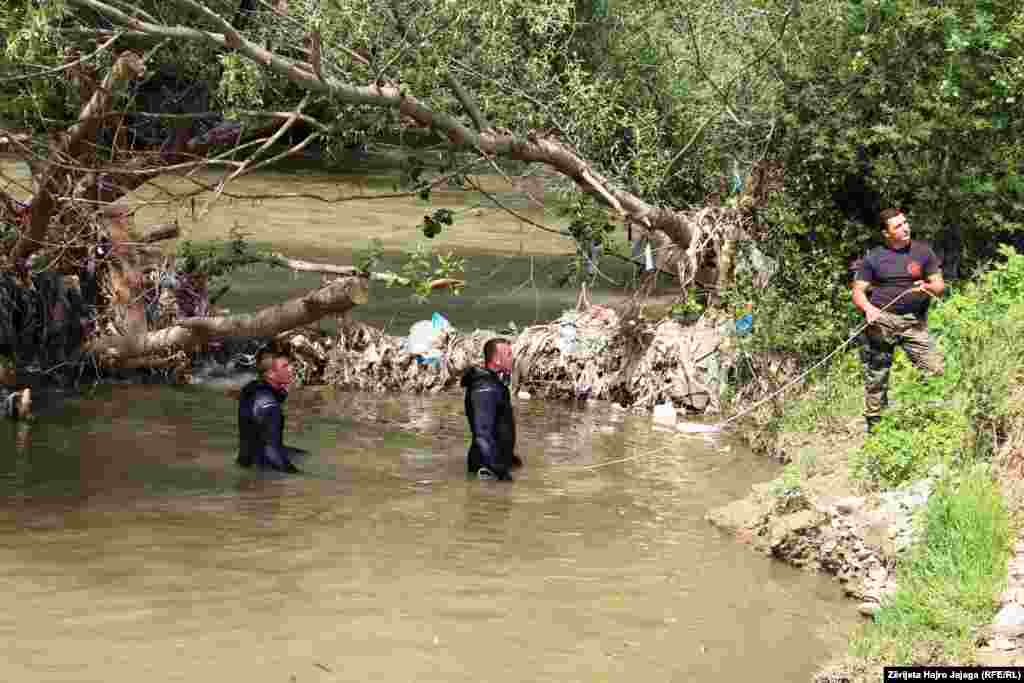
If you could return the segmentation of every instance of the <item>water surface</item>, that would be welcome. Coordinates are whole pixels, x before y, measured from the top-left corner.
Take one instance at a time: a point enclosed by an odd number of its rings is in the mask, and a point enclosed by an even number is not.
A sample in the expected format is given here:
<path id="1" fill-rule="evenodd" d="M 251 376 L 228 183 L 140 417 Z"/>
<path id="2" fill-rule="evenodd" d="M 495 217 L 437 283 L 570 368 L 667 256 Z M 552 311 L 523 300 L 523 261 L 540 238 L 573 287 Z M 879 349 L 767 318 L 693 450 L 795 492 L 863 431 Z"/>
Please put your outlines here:
<path id="1" fill-rule="evenodd" d="M 464 479 L 465 429 L 459 395 L 396 397 L 299 391 L 288 402 L 288 442 L 314 450 L 302 476 L 257 475 L 234 467 L 235 402 L 207 389 L 127 386 L 103 388 L 29 424 L 0 423 L 0 589 L 9 598 L 0 619 L 1 678 L 14 681 L 149 681 L 589 681 L 806 680 L 841 635 L 835 616 L 849 614 L 832 582 L 762 558 L 702 520 L 708 508 L 731 501 L 775 473 L 776 466 L 733 445 L 658 430 L 650 421 L 606 408 L 518 402 L 521 452 L 528 465 L 515 483 L 474 482 Z"/>

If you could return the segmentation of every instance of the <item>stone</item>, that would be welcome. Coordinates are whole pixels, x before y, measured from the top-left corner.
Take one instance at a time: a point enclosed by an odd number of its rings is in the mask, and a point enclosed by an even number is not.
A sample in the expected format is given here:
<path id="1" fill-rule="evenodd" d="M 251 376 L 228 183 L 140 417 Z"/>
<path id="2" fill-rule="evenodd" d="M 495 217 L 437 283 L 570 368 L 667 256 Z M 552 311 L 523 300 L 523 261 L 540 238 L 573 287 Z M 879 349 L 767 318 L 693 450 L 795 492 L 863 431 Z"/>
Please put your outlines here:
<path id="1" fill-rule="evenodd" d="M 865 497 L 850 496 L 836 501 L 835 506 L 837 511 L 842 514 L 850 514 L 862 508 L 865 502 Z"/>
<path id="2" fill-rule="evenodd" d="M 821 514 L 811 510 L 803 510 L 776 519 L 771 525 L 769 533 L 770 541 L 770 547 L 774 549 L 780 546 L 793 534 L 816 527 L 823 521 Z"/>
<path id="3" fill-rule="evenodd" d="M 1024 607 L 1016 603 L 1010 603 L 1003 607 L 997 614 L 993 623 L 993 628 L 994 632 L 1004 635 L 1013 635 L 1024 634 Z"/>
<path id="4" fill-rule="evenodd" d="M 520 390 L 517 395 L 517 398 L 524 400 L 528 400 L 533 396 L 529 392 L 524 390 Z"/>
<path id="5" fill-rule="evenodd" d="M 860 614 L 866 617 L 872 618 L 880 610 L 880 604 L 876 602 L 862 602 L 857 609 Z"/>
<path id="6" fill-rule="evenodd" d="M 1017 644 L 1013 639 L 1002 636 L 996 636 L 990 643 L 990 647 L 995 650 L 1008 651 L 1017 649 Z"/>
<path id="7" fill-rule="evenodd" d="M 885 568 L 879 566 L 871 569 L 869 573 L 869 578 L 874 581 L 878 583 L 883 583 L 887 581 L 888 577 L 888 573 Z"/>

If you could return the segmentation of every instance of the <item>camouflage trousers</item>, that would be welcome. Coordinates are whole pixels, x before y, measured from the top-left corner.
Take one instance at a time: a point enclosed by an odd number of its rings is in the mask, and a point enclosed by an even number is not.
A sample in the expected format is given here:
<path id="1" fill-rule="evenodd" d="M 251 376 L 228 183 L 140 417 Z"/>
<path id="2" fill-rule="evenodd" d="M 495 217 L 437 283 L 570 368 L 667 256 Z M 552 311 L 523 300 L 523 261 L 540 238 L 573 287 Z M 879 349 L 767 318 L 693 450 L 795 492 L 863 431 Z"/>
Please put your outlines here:
<path id="1" fill-rule="evenodd" d="M 865 329 L 866 341 L 860 353 L 864 368 L 865 398 L 865 417 L 878 417 L 888 404 L 888 387 L 890 370 L 896 346 L 901 346 L 914 366 L 927 374 L 940 375 L 943 371 L 943 359 L 927 329 L 927 323 L 912 315 L 900 315 L 883 312 L 875 323 Z"/>

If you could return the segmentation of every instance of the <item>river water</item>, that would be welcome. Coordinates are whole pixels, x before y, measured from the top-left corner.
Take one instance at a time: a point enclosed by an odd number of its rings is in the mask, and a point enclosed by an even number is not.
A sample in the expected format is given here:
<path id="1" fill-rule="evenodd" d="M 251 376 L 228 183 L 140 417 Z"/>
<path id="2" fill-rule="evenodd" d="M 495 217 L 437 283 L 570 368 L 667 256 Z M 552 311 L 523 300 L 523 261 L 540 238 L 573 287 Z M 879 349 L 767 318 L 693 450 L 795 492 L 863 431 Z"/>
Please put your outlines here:
<path id="1" fill-rule="evenodd" d="M 288 401 L 288 442 L 314 450 L 301 476 L 258 475 L 235 467 L 235 401 L 225 394 L 198 387 L 108 386 L 44 412 L 34 423 L 0 423 L 0 590 L 8 598 L 0 619 L 0 679 L 15 681 L 448 681 L 804 681 L 838 643 L 850 620 L 835 583 L 759 556 L 702 520 L 707 508 L 731 501 L 776 473 L 777 467 L 731 443 L 681 435 L 601 405 L 582 407 L 519 400 L 520 445 L 527 466 L 514 484 L 465 480 L 466 432 L 459 395 L 388 397 L 298 389 Z"/>
<path id="2" fill-rule="evenodd" d="M 703 521 L 707 510 L 745 495 L 752 484 L 775 477 L 779 467 L 724 438 L 710 441 L 654 427 L 649 419 L 612 411 L 610 407 L 519 402 L 520 452 L 528 464 L 514 485 L 465 480 L 466 431 L 460 395 L 383 397 L 298 389 L 288 401 L 288 442 L 313 450 L 300 477 L 261 476 L 235 467 L 235 401 L 226 394 L 202 387 L 107 386 L 44 408 L 33 423 L 0 422 L 0 588 L 8 603 L 0 618 L 0 679 L 15 681 L 333 681 L 803 681 L 844 640 L 852 615 L 834 583 L 759 556 Z M 426 308 L 399 291 L 376 288 L 358 317 L 403 335 L 411 323 L 439 309 L 461 329 L 550 319 L 575 302 L 575 291 L 550 284 L 569 246 L 455 193 L 437 193 L 432 205 L 460 208 L 460 219 L 435 242 L 468 255 L 467 289 L 460 297 L 434 297 Z M 163 203 L 139 210 L 137 225 L 177 219 L 190 239 L 211 239 L 240 226 L 255 241 L 304 258 L 350 263 L 352 240 L 380 234 L 391 253 L 416 238 L 425 207 L 414 199 L 326 204 L 297 198 L 276 202 L 223 201 L 207 211 Z M 237 313 L 310 290 L 320 279 L 255 268 L 238 274 L 224 304 Z M 345 178 L 267 173 L 239 179 L 233 191 L 258 195 L 296 190 L 336 192 Z M 25 170 L 5 161 L 7 174 L 24 178 Z M 553 213 L 536 210 L 530 220 L 553 220 Z"/>

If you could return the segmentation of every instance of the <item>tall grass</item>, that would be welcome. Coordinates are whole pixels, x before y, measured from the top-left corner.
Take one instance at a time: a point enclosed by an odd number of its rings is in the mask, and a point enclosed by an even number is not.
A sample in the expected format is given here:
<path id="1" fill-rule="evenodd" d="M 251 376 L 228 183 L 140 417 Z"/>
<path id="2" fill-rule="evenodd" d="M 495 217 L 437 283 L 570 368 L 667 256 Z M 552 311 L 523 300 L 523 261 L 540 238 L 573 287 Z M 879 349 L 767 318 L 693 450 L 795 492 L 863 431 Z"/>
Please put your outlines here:
<path id="1" fill-rule="evenodd" d="M 944 480 L 929 500 L 924 512 L 922 541 L 911 550 L 909 558 L 900 563 L 897 573 L 899 590 L 879 611 L 873 624 L 867 626 L 851 642 L 851 653 L 878 665 L 898 665 L 920 663 L 966 664 L 973 661 L 977 628 L 990 622 L 998 606 L 997 597 L 1006 580 L 1007 561 L 1011 544 L 1011 529 L 1004 501 L 988 467 L 975 466 L 961 476 Z"/>

